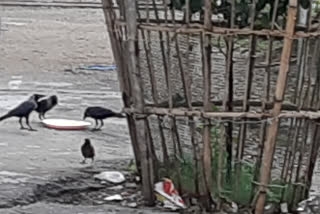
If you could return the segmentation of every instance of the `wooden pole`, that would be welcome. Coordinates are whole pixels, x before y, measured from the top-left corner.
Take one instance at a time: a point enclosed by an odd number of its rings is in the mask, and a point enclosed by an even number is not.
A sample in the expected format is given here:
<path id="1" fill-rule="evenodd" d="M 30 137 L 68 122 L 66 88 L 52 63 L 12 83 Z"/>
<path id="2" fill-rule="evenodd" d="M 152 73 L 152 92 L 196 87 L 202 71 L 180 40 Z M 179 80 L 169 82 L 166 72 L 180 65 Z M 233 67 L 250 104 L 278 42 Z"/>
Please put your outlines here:
<path id="1" fill-rule="evenodd" d="M 117 64 L 118 72 L 117 72 L 120 85 L 120 89 L 122 93 L 122 98 L 126 109 L 130 106 L 130 97 L 131 95 L 129 78 L 127 74 L 127 68 L 124 62 L 123 54 L 121 53 L 122 47 L 119 36 L 116 32 L 117 32 L 115 23 L 116 19 L 114 11 L 112 9 L 112 2 L 109 0 L 103 0 L 102 2 L 105 19 L 110 40 L 111 46 L 116 63 Z M 135 160 L 137 167 L 139 173 L 141 168 L 140 165 L 140 153 L 136 133 L 136 129 L 134 121 L 132 117 L 128 115 L 127 118 L 132 145 L 135 156 Z"/>
<path id="2" fill-rule="evenodd" d="M 233 40 L 234 38 L 235 37 L 231 36 L 227 39 L 227 52 L 226 56 L 225 77 L 225 93 L 223 103 L 223 107 L 226 112 L 232 112 L 233 110 L 233 105 L 232 107 L 234 89 L 233 80 L 234 80 L 233 65 L 234 42 Z M 226 180 L 230 182 L 232 168 L 233 142 L 232 134 L 233 130 L 233 124 L 229 121 L 224 128 L 225 128 L 225 140 L 227 156 L 227 175 Z M 235 6 L 236 2 L 237 1 L 233 0 L 231 2 L 231 11 L 230 24 L 230 28 L 234 28 L 235 24 L 235 20 L 236 10 Z M 222 163 L 222 160 L 219 160 L 219 164 Z"/>
<path id="3" fill-rule="evenodd" d="M 143 94 L 140 82 L 141 80 L 140 75 L 138 69 L 137 55 L 138 51 L 137 44 L 137 24 L 136 17 L 137 13 L 136 8 L 136 1 L 130 0 L 132 1 L 125 1 L 126 19 L 127 25 L 128 39 L 127 43 L 128 59 L 128 71 L 130 71 L 132 96 L 133 100 L 133 105 L 136 109 L 143 110 L 144 104 Z M 142 194 L 147 206 L 148 205 L 154 205 L 154 200 L 153 187 L 154 187 L 152 154 L 150 154 L 150 144 L 147 131 L 147 125 L 146 118 L 142 118 L 136 117 L 135 123 L 137 130 L 136 128 L 137 139 L 139 139 L 139 143 L 141 162 L 142 184 Z"/>
<path id="4" fill-rule="evenodd" d="M 278 76 L 275 95 L 275 102 L 274 107 L 272 111 L 272 116 L 277 116 L 280 114 L 286 86 L 287 76 L 289 69 L 289 62 L 291 55 L 292 46 L 296 20 L 297 10 L 297 0 L 290 0 L 289 5 L 287 20 L 286 33 L 287 34 L 284 40 L 284 44 L 281 57 L 281 63 Z M 262 163 L 260 170 L 260 184 L 259 193 L 256 205 L 255 214 L 263 214 L 266 197 L 267 185 L 269 184 L 275 146 L 276 142 L 276 138 L 278 131 L 279 119 L 275 119 L 268 128 L 268 132 L 263 154 Z"/>
<path id="5" fill-rule="evenodd" d="M 202 44 L 203 48 L 202 49 L 203 76 L 204 86 L 204 107 L 203 105 L 205 111 L 211 111 L 210 95 L 211 89 L 211 36 L 209 35 L 201 34 L 203 43 Z M 203 170 L 205 182 L 206 206 L 210 210 L 211 193 L 212 183 L 212 168 L 211 164 L 212 160 L 212 152 L 210 136 L 211 136 L 211 125 L 205 125 L 203 132 L 203 137 L 204 147 L 203 162 L 204 170 Z M 204 23 L 205 27 L 209 29 L 212 27 L 211 20 L 212 12 L 211 14 L 212 8 L 211 10 L 212 5 L 211 0 L 205 0 L 205 10 Z"/>
<path id="6" fill-rule="evenodd" d="M 243 106 L 242 108 L 244 112 L 246 112 L 250 110 L 249 102 L 251 93 L 252 82 L 254 67 L 255 62 L 256 42 L 256 37 L 252 35 L 251 35 L 249 39 L 249 53 L 247 65 L 245 84 L 245 92 L 243 102 Z M 247 126 L 246 122 L 241 125 L 240 131 L 240 135 L 238 147 L 236 157 L 237 155 L 237 161 L 240 163 L 243 157 L 243 155 L 245 144 Z M 254 0 L 253 2 L 251 12 L 251 20 L 250 29 L 253 30 L 254 28 L 255 18 L 256 14 L 255 12 L 256 8 L 256 4 Z M 240 167 L 241 169 L 241 163 L 240 165 L 239 163 Z"/>

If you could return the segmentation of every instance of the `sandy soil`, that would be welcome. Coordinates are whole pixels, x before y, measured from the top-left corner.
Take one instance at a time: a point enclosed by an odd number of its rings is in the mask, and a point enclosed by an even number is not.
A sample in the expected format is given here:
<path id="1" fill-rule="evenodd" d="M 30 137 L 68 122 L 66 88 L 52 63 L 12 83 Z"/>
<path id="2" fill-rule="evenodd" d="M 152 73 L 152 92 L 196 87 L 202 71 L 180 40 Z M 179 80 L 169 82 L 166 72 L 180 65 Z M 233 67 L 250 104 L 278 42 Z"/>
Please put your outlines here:
<path id="1" fill-rule="evenodd" d="M 0 116 L 24 100 L 32 93 L 57 94 L 60 101 L 59 105 L 48 114 L 48 118 L 59 117 L 77 119 L 81 119 L 84 109 L 88 106 L 99 105 L 118 111 L 122 109 L 116 71 L 100 71 L 80 70 L 79 67 L 91 65 L 113 65 L 113 60 L 102 11 L 93 9 L 23 8 L 0 7 L 1 28 L 0 41 Z M 133 159 L 126 119 L 109 119 L 105 121 L 105 125 L 101 132 L 81 131 L 58 131 L 44 128 L 34 112 L 31 119 L 31 125 L 39 131 L 33 132 L 20 130 L 16 117 L 0 122 L 0 209 L 0 213 L 96 213 L 100 213 L 104 210 L 106 205 L 96 206 L 82 205 L 83 207 L 74 208 L 70 205 L 48 204 L 45 200 L 38 204 L 25 207 L 15 206 L 36 202 L 35 193 L 35 186 L 39 191 L 39 186 L 55 181 L 64 173 L 74 180 L 73 174 L 82 175 L 78 178 L 85 180 L 90 174 L 81 174 L 81 170 L 89 168 L 93 173 L 106 169 L 111 160 L 116 165 L 124 160 Z M 80 148 L 84 138 L 90 138 L 97 151 L 97 160 L 93 166 L 80 164 L 81 159 Z M 114 211 L 110 208 L 112 213 L 129 213 L 118 208 Z M 68 187 L 69 183 L 62 182 L 59 184 Z M 86 182 L 78 181 L 85 186 Z"/>

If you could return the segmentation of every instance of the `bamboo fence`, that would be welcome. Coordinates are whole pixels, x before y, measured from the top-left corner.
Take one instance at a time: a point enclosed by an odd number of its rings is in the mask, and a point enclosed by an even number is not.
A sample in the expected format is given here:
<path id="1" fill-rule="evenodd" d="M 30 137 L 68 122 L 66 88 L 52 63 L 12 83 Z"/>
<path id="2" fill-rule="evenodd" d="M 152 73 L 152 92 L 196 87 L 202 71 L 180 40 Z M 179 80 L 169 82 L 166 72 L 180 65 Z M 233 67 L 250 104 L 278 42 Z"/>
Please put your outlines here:
<path id="1" fill-rule="evenodd" d="M 252 21 L 248 27 L 240 29 L 235 22 L 235 1 L 231 1 L 231 20 L 227 28 L 213 16 L 211 0 L 204 0 L 204 14 L 191 14 L 190 10 L 179 11 L 170 8 L 165 0 L 102 0 L 105 18 L 116 63 L 118 67 L 119 80 L 137 166 L 142 178 L 142 193 L 147 205 L 153 205 L 155 201 L 153 190 L 154 183 L 165 176 L 174 180 L 182 196 L 188 204 L 194 196 L 205 209 L 219 209 L 230 200 L 225 193 L 225 184 L 235 179 L 230 191 L 236 191 L 242 186 L 240 179 L 243 166 L 249 162 L 253 167 L 253 177 L 247 182 L 252 196 L 246 206 L 254 210 L 256 214 L 263 214 L 271 190 L 278 187 L 282 192 L 278 204 L 285 200 L 293 210 L 295 205 L 308 195 L 317 158 L 320 142 L 319 122 L 320 118 L 320 62 L 319 57 L 320 45 L 319 41 L 320 31 L 313 24 L 314 19 L 309 9 L 308 22 L 303 30 L 296 30 L 296 22 L 298 10 L 297 0 L 290 0 L 286 20 L 285 27 L 278 23 L 276 17 L 279 1 L 275 0 L 272 15 L 272 20 L 268 29 L 256 30 Z M 255 2 L 253 0 L 250 15 L 251 20 L 256 20 Z M 184 169 L 190 159 L 191 174 L 187 180 Z M 291 197 L 288 203 L 284 189 L 289 185 Z M 186 0 L 186 8 L 189 8 L 190 0 Z M 302 44 L 302 48 L 298 49 L 298 43 Z"/>

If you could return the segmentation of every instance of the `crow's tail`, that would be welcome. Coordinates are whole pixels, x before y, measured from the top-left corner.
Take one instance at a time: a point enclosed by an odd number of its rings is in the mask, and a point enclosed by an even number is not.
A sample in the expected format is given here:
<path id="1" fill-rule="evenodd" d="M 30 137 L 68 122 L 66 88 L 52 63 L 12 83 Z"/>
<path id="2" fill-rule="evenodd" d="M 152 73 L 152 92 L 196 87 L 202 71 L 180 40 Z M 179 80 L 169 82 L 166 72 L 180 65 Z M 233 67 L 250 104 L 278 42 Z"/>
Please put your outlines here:
<path id="1" fill-rule="evenodd" d="M 9 114 L 5 114 L 7 115 L 2 115 L 4 116 L 0 117 L 0 121 L 4 120 L 12 116 Z"/>

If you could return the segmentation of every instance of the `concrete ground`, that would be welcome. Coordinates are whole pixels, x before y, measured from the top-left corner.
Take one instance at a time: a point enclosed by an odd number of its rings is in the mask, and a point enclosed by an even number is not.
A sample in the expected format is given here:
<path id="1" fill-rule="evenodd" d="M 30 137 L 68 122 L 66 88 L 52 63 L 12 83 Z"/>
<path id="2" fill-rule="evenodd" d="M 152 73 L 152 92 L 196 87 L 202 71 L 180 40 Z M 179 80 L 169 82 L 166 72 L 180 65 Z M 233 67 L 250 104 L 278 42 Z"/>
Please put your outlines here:
<path id="1" fill-rule="evenodd" d="M 122 109 L 116 71 L 100 71 L 80 70 L 79 67 L 93 65 L 114 65 L 102 11 L 94 9 L 76 9 L 0 7 L 1 28 L 0 35 L 0 115 L 4 114 L 34 93 L 57 94 L 59 98 L 59 105 L 47 114 L 48 118 L 62 118 L 81 119 L 85 108 L 94 105 L 103 106 L 118 111 Z M 92 185 L 97 185 L 92 177 L 94 173 L 107 169 L 120 167 L 125 168 L 124 160 L 132 159 L 133 157 L 127 125 L 125 119 L 107 119 L 102 131 L 94 132 L 89 130 L 81 131 L 59 131 L 45 128 L 33 112 L 31 119 L 31 125 L 39 131 L 33 132 L 20 130 L 17 118 L 11 118 L 0 122 L 0 213 L 8 214 L 13 213 L 57 214 L 90 213 L 148 213 L 148 211 L 130 210 L 114 205 L 108 205 L 103 202 L 94 203 L 96 198 L 103 196 L 104 190 L 97 191 L 94 198 L 85 190 Z M 90 138 L 96 150 L 97 155 L 95 164 L 80 165 L 81 159 L 80 148 L 84 138 Z M 79 200 L 76 204 L 71 201 L 49 191 L 50 185 L 62 186 L 60 190 L 72 190 L 91 200 Z"/>

